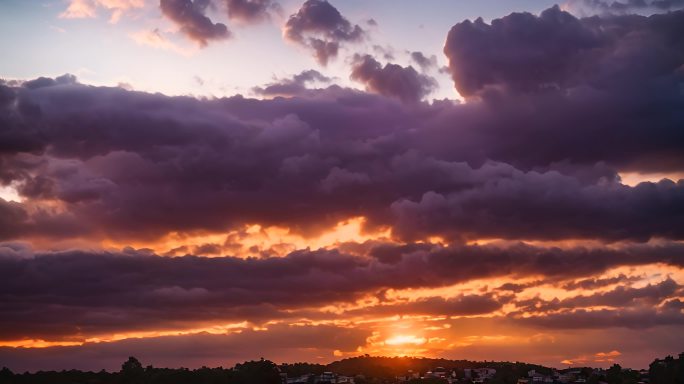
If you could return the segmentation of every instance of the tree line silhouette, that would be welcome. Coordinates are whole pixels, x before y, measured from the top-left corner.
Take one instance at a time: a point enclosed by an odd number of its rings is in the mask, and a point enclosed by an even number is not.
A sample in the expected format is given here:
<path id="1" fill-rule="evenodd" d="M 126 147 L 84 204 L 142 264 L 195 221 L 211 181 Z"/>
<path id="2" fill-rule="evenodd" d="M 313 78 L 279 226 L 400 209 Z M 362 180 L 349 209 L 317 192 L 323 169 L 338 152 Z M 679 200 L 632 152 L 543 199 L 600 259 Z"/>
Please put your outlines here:
<path id="1" fill-rule="evenodd" d="M 528 371 L 533 369 L 540 373 L 550 374 L 553 369 L 538 365 L 516 362 L 475 362 L 464 360 L 456 360 L 402 357 L 372 357 L 367 355 L 341 360 L 326 365 L 309 363 L 279 364 L 263 359 L 236 364 L 233 368 L 212 368 L 204 367 L 192 370 L 187 368 L 157 368 L 150 365 L 145 367 L 134 357 L 130 357 L 122 365 L 118 372 L 108 372 L 104 370 L 96 372 L 85 372 L 77 370 L 49 371 L 14 373 L 7 367 L 0 369 L 0 384 L 261 384 L 281 384 L 284 377 L 299 377 L 306 374 L 318 375 L 327 371 L 342 375 L 355 377 L 356 384 L 382 384 L 395 382 L 395 377 L 411 370 L 415 372 L 425 372 L 439 366 L 462 374 L 465 368 L 491 367 L 497 370 L 496 375 L 486 384 L 517 384 L 518 378 L 526 376 Z M 648 384 L 684 384 L 684 352 L 676 358 L 669 356 L 663 359 L 656 359 L 649 365 Z M 592 368 L 580 368 L 589 378 L 586 384 L 637 384 L 643 381 L 638 371 L 624 369 L 615 363 L 611 368 L 596 373 Z M 422 379 L 421 384 L 432 384 Z M 436 379 L 435 384 L 442 382 Z"/>

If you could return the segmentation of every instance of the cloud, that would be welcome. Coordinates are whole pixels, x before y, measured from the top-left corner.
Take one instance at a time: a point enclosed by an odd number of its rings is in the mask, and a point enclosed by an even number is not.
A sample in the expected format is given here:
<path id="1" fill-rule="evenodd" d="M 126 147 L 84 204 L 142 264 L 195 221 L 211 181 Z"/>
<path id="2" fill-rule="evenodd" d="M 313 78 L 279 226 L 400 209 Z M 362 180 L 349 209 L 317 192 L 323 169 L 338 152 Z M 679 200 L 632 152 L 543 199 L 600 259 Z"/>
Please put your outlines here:
<path id="1" fill-rule="evenodd" d="M 434 316 L 469 316 L 487 314 L 502 309 L 504 299 L 500 300 L 487 293 L 486 295 L 461 295 L 452 298 L 436 297 L 419 298 L 415 301 L 400 303 L 371 306 L 346 312 L 345 315 L 357 316 L 360 315 L 369 315 L 382 317 L 395 316 L 427 315 Z"/>
<path id="2" fill-rule="evenodd" d="M 613 350 L 609 352 L 598 352 L 591 356 L 585 355 L 572 358 L 561 361 L 561 363 L 569 365 L 578 365 L 582 364 L 585 365 L 591 362 L 595 363 L 606 362 L 613 362 L 618 357 L 622 355 L 622 353 L 616 350 Z"/>
<path id="3" fill-rule="evenodd" d="M 307 0 L 296 13 L 290 16 L 284 27 L 283 34 L 289 40 L 312 49 L 315 57 L 321 65 L 327 65 L 328 61 L 336 57 L 341 43 L 358 42 L 364 37 L 365 31 L 358 25 L 353 25 L 332 5 L 326 0 Z"/>
<path id="4" fill-rule="evenodd" d="M 348 254 L 337 250 L 295 251 L 282 258 L 242 258 L 229 257 L 209 258 L 192 256 L 172 257 L 155 256 L 146 251 L 101 252 L 83 251 L 46 252 L 33 251 L 20 244 L 10 243 L 0 247 L 0 291 L 4 297 L 0 313 L 0 340 L 40 339 L 45 340 L 82 340 L 105 335 L 179 329 L 191 329 L 210 324 L 248 321 L 259 326 L 272 320 L 337 319 L 338 315 L 317 311 L 322 306 L 351 303 L 386 289 L 435 288 L 484 278 L 541 275 L 561 280 L 601 273 L 613 267 L 661 263 L 683 268 L 681 245 L 655 246 L 627 246 L 622 249 L 571 249 L 543 248 L 520 244 L 508 247 L 488 246 L 447 246 L 416 244 L 408 246 L 384 245 L 382 253 L 396 255 L 391 258 Z M 524 311 L 540 319 L 522 319 L 543 326 L 553 326 L 552 316 L 561 318 L 555 326 L 573 328 L 590 326 L 590 320 L 573 324 L 569 310 L 599 305 L 623 306 L 629 315 L 624 324 L 616 321 L 616 326 L 639 327 L 638 319 L 644 320 L 643 327 L 682 322 L 682 316 L 675 304 L 657 306 L 659 301 L 677 297 L 679 286 L 670 279 L 641 288 L 617 288 L 611 292 L 571 298 L 560 302 L 541 302 L 539 311 L 526 311 L 537 302 L 513 301 L 512 295 L 464 294 L 447 299 L 429 297 L 409 302 L 389 302 L 347 313 L 368 316 L 404 314 L 459 315 L 483 314 L 498 310 L 505 303 L 515 303 L 521 310 L 510 315 L 515 320 Z M 600 313 L 576 312 L 576 316 L 604 316 Z M 369 252 L 374 256 L 378 252 L 374 247 Z"/>
<path id="5" fill-rule="evenodd" d="M 514 13 L 486 24 L 482 19 L 456 24 L 449 32 L 444 50 L 450 62 L 449 66 L 457 90 L 465 97 L 482 95 L 495 90 L 518 93 L 550 92 L 554 90 L 576 89 L 588 86 L 602 90 L 620 89 L 634 92 L 641 87 L 645 90 L 653 80 L 670 78 L 669 85 L 678 84 L 682 75 L 677 69 L 681 66 L 682 46 L 678 40 L 669 38 L 682 33 L 681 20 L 684 16 L 680 11 L 648 17 L 631 15 L 579 19 L 555 6 L 544 11 L 538 16 L 527 13 Z M 631 76 L 629 83 L 623 80 Z"/>
<path id="6" fill-rule="evenodd" d="M 566 7 L 574 11 L 584 12 L 591 11 L 597 11 L 603 14 L 621 14 L 645 12 L 658 12 L 676 10 L 684 8 L 684 1 L 680 0 L 638 0 L 616 1 L 594 0 L 572 0 L 567 3 Z"/>
<path id="7" fill-rule="evenodd" d="M 150 31 L 144 30 L 133 33 L 130 36 L 137 44 L 149 46 L 155 48 L 174 52 L 184 56 L 191 56 L 192 51 L 179 46 L 170 40 L 158 29 L 155 29 Z"/>
<path id="8" fill-rule="evenodd" d="M 448 103 L 401 103 L 395 99 L 414 100 L 421 91 L 412 87 L 382 88 L 394 74 L 417 74 L 402 67 L 381 66 L 368 57 L 361 63 L 370 64 L 368 86 L 391 97 L 335 87 L 306 91 L 300 86 L 320 77 L 312 71 L 264 88 L 264 92 L 299 92 L 296 98 L 252 101 L 238 96 L 219 100 L 201 100 L 77 84 L 71 76 L 33 80 L 16 87 L 2 86 L 7 96 L 1 111 L 0 176 L 6 184 L 13 183 L 25 200 L 16 207 L 25 213 L 4 239 L 44 237 L 139 239 L 153 240 L 172 232 L 208 231 L 222 233 L 248 225 L 279 226 L 307 236 L 318 234 L 349 218 L 364 216 L 367 228 L 391 228 L 394 238 L 414 240 L 436 235 L 451 239 L 505 238 L 510 239 L 549 239 L 578 238 L 645 241 L 654 237 L 681 239 L 682 182 L 665 181 L 628 186 L 620 184 L 616 167 L 676 166 L 681 159 L 678 106 L 681 95 L 667 95 L 661 102 L 640 94 L 624 102 L 624 94 L 603 93 L 598 100 L 561 96 L 530 96 L 544 105 L 529 108 L 530 99 L 515 96 L 502 106 L 498 102 Z M 608 127 L 622 126 L 620 141 L 616 143 Z M 659 113 L 644 111 L 646 105 L 657 105 Z M 635 118 L 645 124 L 620 125 Z"/>
<path id="9" fill-rule="evenodd" d="M 684 183 L 665 181 L 655 184 L 643 184 L 629 190 L 622 186 L 606 189 L 594 195 L 595 187 L 584 187 L 571 180 L 553 173 L 539 174 L 532 173 L 520 174 L 520 179 L 513 173 L 495 183 L 486 183 L 481 188 L 471 189 L 446 194 L 427 192 L 417 199 L 397 201 L 391 205 L 396 220 L 393 227 L 397 234 L 417 238 L 430 234 L 439 234 L 451 238 L 459 234 L 478 233 L 491 237 L 522 238 L 535 238 L 542 232 L 547 239 L 560 239 L 570 237 L 589 238 L 589 231 L 602 231 L 602 238 L 645 240 L 655 236 L 654 230 L 660 232 L 667 238 L 672 229 L 668 224 L 661 226 L 663 216 L 655 215 L 647 219 L 646 232 L 641 233 L 636 227 L 629 228 L 612 220 L 620 220 L 621 212 L 626 213 L 637 207 L 638 212 L 663 212 L 679 206 L 678 202 Z M 675 202 L 670 208 L 656 203 L 660 199 Z M 544 201 L 536 200 L 530 196 L 540 196 L 544 193 Z M 597 218 L 591 222 L 585 221 L 586 216 Z M 554 221 L 562 218 L 563 223 L 555 226 Z M 485 173 L 488 168 L 482 168 L 476 173 Z M 544 223 L 544 228 L 539 227 L 539 223 Z M 615 203 L 621 200 L 625 205 Z M 682 236 L 673 232 L 674 237 Z"/>
<path id="10" fill-rule="evenodd" d="M 435 55 L 429 57 L 425 56 L 422 52 L 416 51 L 412 51 L 414 52 L 410 52 L 410 56 L 413 61 L 420 67 L 423 72 L 430 70 L 437 67 L 437 59 Z"/>
<path id="11" fill-rule="evenodd" d="M 0 219 L 0 237 L 6 238 L 18 236 L 16 223 L 21 222 L 27 219 L 27 213 L 19 203 L 11 201 L 6 201 L 0 197 Z"/>
<path id="12" fill-rule="evenodd" d="M 412 67 L 402 67 L 396 64 L 386 64 L 384 67 L 370 55 L 355 55 L 352 67 L 351 79 L 365 84 L 367 90 L 381 94 L 386 96 L 395 97 L 404 102 L 411 103 L 415 103 L 419 101 L 437 87 L 436 81 L 432 78 L 428 76 L 420 74 Z"/>
<path id="13" fill-rule="evenodd" d="M 310 92 L 308 92 L 307 84 L 315 82 L 324 83 L 330 83 L 332 79 L 315 70 L 306 70 L 290 78 L 282 79 L 266 85 L 262 87 L 255 87 L 254 89 L 255 93 L 265 96 L 303 96 Z"/>
<path id="14" fill-rule="evenodd" d="M 609 309 L 589 310 L 583 309 L 563 311 L 542 316 L 536 316 L 516 319 L 517 323 L 553 329 L 603 329 L 617 327 L 640 329 L 669 325 L 674 325 L 681 326 L 684 322 L 684 316 L 681 311 L 661 310 L 655 312 L 650 308 L 643 308 L 639 309 Z"/>
<path id="15" fill-rule="evenodd" d="M 577 281 L 570 282 L 563 285 L 563 289 L 569 290 L 582 289 L 595 289 L 620 283 L 628 283 L 636 281 L 641 277 L 633 276 L 630 277 L 623 274 L 619 275 L 614 277 L 604 278 L 593 278 L 585 279 Z"/>
<path id="16" fill-rule="evenodd" d="M 70 0 L 67 9 L 58 16 L 61 18 L 93 18 L 97 17 L 97 12 L 98 8 L 103 8 L 110 12 L 111 12 L 110 21 L 111 23 L 115 23 L 119 21 L 123 14 L 133 9 L 138 9 L 144 7 L 144 0 Z"/>
<path id="17" fill-rule="evenodd" d="M 594 293 L 590 295 L 585 295 L 575 296 L 560 300 L 545 301 L 537 298 L 526 301 L 517 302 L 516 304 L 522 311 L 533 312 L 544 312 L 555 311 L 565 309 L 572 309 L 594 307 L 608 307 L 621 308 L 630 307 L 637 303 L 656 306 L 666 299 L 671 297 L 680 291 L 682 287 L 672 279 L 669 278 L 657 284 L 649 284 L 641 288 L 637 288 L 627 287 L 623 285 L 617 287 L 610 291 Z"/>
<path id="18" fill-rule="evenodd" d="M 560 129 L 553 129 L 558 136 L 586 125 L 596 126 L 605 123 L 606 129 L 583 135 L 581 141 L 591 142 L 593 137 L 604 138 L 618 131 L 628 134 L 621 137 L 631 137 L 639 119 L 630 109 L 646 100 L 681 100 L 683 48 L 676 36 L 682 33 L 684 13 L 680 11 L 646 17 L 637 15 L 596 17 L 579 19 L 555 7 L 542 12 L 539 17 L 528 13 L 514 13 L 486 24 L 481 19 L 456 24 L 449 33 L 444 49 L 456 88 L 463 96 L 475 99 L 482 99 L 493 108 L 514 108 L 520 113 L 527 107 L 533 108 L 537 117 L 543 120 L 546 115 L 542 109 L 552 106 L 551 97 L 568 102 L 566 112 L 575 109 L 569 105 L 582 101 L 596 106 L 595 113 L 565 117 L 569 119 Z M 528 122 L 536 128 L 516 132 L 528 138 L 532 131 L 543 132 L 550 122 Z M 660 158 L 641 158 L 639 164 L 658 163 L 662 167 L 671 160 Z M 621 116 L 619 124 L 604 114 L 610 110 Z M 673 134 L 675 128 L 662 120 L 664 129 Z M 581 150 L 565 156 L 578 158 Z M 521 127 L 517 121 L 511 120 L 509 126 Z M 521 152 L 514 157 L 519 161 L 526 156 Z M 544 142 L 564 139 L 547 137 Z M 644 117 L 645 108 L 638 114 Z"/>
<path id="19" fill-rule="evenodd" d="M 270 13 L 274 12 L 278 13 L 282 11 L 280 4 L 272 0 L 225 0 L 227 6 L 229 19 L 245 23 L 251 23 L 263 21 L 270 18 Z"/>
<path id="20" fill-rule="evenodd" d="M 25 81 L 22 86 L 29 89 L 36 89 L 45 87 L 49 87 L 58 85 L 62 85 L 77 84 L 76 76 L 69 74 L 65 74 L 54 79 L 45 77 L 40 77 L 36 79 Z"/>
<path id="21" fill-rule="evenodd" d="M 210 40 L 223 40 L 230 37 L 231 33 L 225 25 L 221 23 L 214 23 L 205 14 L 206 10 L 210 4 L 210 0 L 160 0 L 160 9 L 164 15 L 179 26 L 182 33 L 203 47 L 207 45 Z"/>

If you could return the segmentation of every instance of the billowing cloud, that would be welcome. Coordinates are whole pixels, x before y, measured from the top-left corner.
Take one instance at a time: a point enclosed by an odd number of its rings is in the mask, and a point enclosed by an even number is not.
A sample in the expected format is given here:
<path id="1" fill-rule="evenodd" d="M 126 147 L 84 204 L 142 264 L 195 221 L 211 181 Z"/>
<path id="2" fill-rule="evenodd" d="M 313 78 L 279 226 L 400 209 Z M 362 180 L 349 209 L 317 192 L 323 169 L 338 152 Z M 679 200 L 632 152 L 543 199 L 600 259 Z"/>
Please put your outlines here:
<path id="1" fill-rule="evenodd" d="M 2 179 L 31 201 L 16 204 L 15 210 L 26 219 L 15 222 L 12 236 L 73 237 L 155 238 L 174 231 L 223 232 L 250 224 L 285 227 L 302 234 L 320 232 L 352 217 L 364 216 L 368 227 L 390 227 L 395 238 L 414 239 L 437 235 L 449 238 L 496 238 L 551 239 L 576 238 L 648 240 L 653 237 L 682 239 L 683 182 L 665 181 L 628 186 L 620 184 L 617 169 L 602 162 L 649 168 L 648 158 L 670 159 L 664 166 L 676 165 L 681 157 L 677 105 L 664 101 L 661 114 L 647 112 L 639 118 L 650 123 L 626 127 L 619 143 L 597 133 L 622 123 L 625 118 L 614 109 L 560 96 L 543 98 L 547 108 L 517 111 L 509 108 L 526 105 L 524 96 L 511 101 L 513 106 L 496 107 L 484 102 L 460 105 L 445 103 L 403 105 L 392 99 L 333 86 L 292 99 L 250 100 L 236 97 L 212 101 L 132 92 L 117 88 L 95 88 L 61 80 L 39 79 L 17 87 L 3 86 L 12 99 L 2 111 Z M 605 94 L 601 97 L 623 107 L 622 96 Z M 638 105 L 651 105 L 654 101 L 638 94 Z M 303 82 L 316 74 L 306 73 L 289 85 Z M 392 95 L 410 100 L 417 95 L 408 92 Z M 373 67 L 384 77 L 387 67 Z M 506 136 L 511 128 L 523 136 Z M 637 114 L 637 107 L 621 114 Z M 595 121 L 580 121 L 591 114 Z M 592 141 L 579 140 L 588 134 Z"/>
<path id="2" fill-rule="evenodd" d="M 678 12 L 648 17 L 630 16 L 610 16 L 603 18 L 579 19 L 555 6 L 537 16 L 527 13 L 515 13 L 487 24 L 480 18 L 474 22 L 465 21 L 454 26 L 449 33 L 444 51 L 450 61 L 450 68 L 457 90 L 465 97 L 479 95 L 488 90 L 498 90 L 519 93 L 574 89 L 578 92 L 587 85 L 603 93 L 616 89 L 635 91 L 646 88 L 656 79 L 670 78 L 667 84 L 674 85 L 681 81 L 682 72 L 676 70 L 681 66 L 683 48 L 679 40 L 670 38 L 682 33 L 681 21 L 682 13 Z"/>
<path id="3" fill-rule="evenodd" d="M 397 98 L 405 102 L 414 103 L 419 101 L 425 96 L 429 94 L 437 85 L 436 81 L 432 78 L 428 76 L 420 74 L 411 66 L 405 67 L 395 64 L 386 64 L 384 67 L 370 55 L 355 55 L 350 78 L 366 85 L 367 90 L 388 96 Z"/>
<path id="4" fill-rule="evenodd" d="M 315 57 L 321 65 L 326 65 L 329 60 L 336 57 L 341 43 L 358 42 L 363 38 L 365 31 L 358 25 L 353 25 L 332 5 L 326 0 L 307 0 L 295 14 L 291 15 L 285 25 L 283 35 L 289 40 L 312 49 Z"/>
<path id="5" fill-rule="evenodd" d="M 210 40 L 221 40 L 229 38 L 231 34 L 225 24 L 219 23 L 214 23 L 210 18 L 205 15 L 207 9 L 211 4 L 209 0 L 160 0 L 160 8 L 163 14 L 179 26 L 181 32 L 201 46 L 206 46 Z"/>

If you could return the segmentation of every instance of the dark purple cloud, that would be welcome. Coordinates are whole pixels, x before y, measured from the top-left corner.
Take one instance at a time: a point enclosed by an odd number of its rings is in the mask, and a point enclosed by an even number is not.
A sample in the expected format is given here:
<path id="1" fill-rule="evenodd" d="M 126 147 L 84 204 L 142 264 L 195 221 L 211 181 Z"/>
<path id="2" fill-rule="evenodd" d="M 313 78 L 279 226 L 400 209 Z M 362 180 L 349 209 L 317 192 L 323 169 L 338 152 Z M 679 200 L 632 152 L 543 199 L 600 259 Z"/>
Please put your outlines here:
<path id="1" fill-rule="evenodd" d="M 528 13 L 515 13 L 487 24 L 480 18 L 472 22 L 467 20 L 452 27 L 448 35 L 444 51 L 450 62 L 449 66 L 457 89 L 463 96 L 470 97 L 490 88 L 517 91 L 536 91 L 546 87 L 563 87 L 577 75 L 577 69 L 582 63 L 582 54 L 600 46 L 600 38 L 590 29 L 572 15 L 554 7 L 543 12 L 538 17 Z"/>
<path id="2" fill-rule="evenodd" d="M 53 79 L 45 77 L 40 77 L 36 79 L 27 81 L 23 83 L 23 87 L 30 89 L 35 89 L 44 87 L 48 87 L 58 85 L 69 84 L 73 84 L 77 83 L 76 76 L 69 74 L 64 74 L 66 75 L 59 76 Z"/>
<path id="3" fill-rule="evenodd" d="M 305 70 L 291 78 L 283 79 L 274 82 L 261 87 L 255 87 L 254 89 L 255 93 L 265 96 L 302 96 L 307 94 L 309 90 L 306 86 L 313 82 L 328 83 L 332 81 L 332 79 L 315 70 Z"/>
<path id="4" fill-rule="evenodd" d="M 7 107 L 1 109 L 0 177 L 5 185 L 13 182 L 30 202 L 58 201 L 64 210 L 30 209 L 28 202 L 13 204 L 14 226 L 0 233 L 7 240 L 24 236 L 144 238 L 152 239 L 173 231 L 225 231 L 254 223 L 283 226 L 300 233 L 316 233 L 356 215 L 366 217 L 369 226 L 392 226 L 395 236 L 411 239 L 432 235 L 474 238 L 489 237 L 550 239 L 581 238 L 646 240 L 652 237 L 682 238 L 683 187 L 681 182 L 644 183 L 632 188 L 619 183 L 616 167 L 665 171 L 682 163 L 682 135 L 677 100 L 683 99 L 681 94 L 652 99 L 642 94 L 626 95 L 585 90 L 582 96 L 545 95 L 518 96 L 499 102 L 447 103 L 399 103 L 393 97 L 414 100 L 416 89 L 400 88 L 394 80 L 383 90 L 388 72 L 405 74 L 406 68 L 370 65 L 369 87 L 394 96 L 373 95 L 334 86 L 324 90 L 312 90 L 290 99 L 253 100 L 235 97 L 213 101 L 128 91 L 118 88 L 94 88 L 70 82 L 37 88 L 9 87 Z M 296 88 L 319 75 L 307 71 L 278 86 Z M 612 131 L 621 126 L 619 141 Z"/>
<path id="5" fill-rule="evenodd" d="M 345 312 L 345 315 L 349 315 L 356 316 L 360 315 L 383 316 L 408 316 L 413 315 L 452 316 L 471 316 L 476 315 L 489 314 L 502 308 L 504 302 L 506 302 L 506 298 L 498 298 L 494 297 L 490 294 L 482 295 L 462 295 L 451 298 L 435 297 L 420 298 L 415 301 L 410 302 L 371 306 Z"/>
<path id="6" fill-rule="evenodd" d="M 567 67 L 563 62 L 545 72 L 552 78 L 575 79 L 553 89 L 538 86 L 536 78 L 502 65 L 498 75 L 474 83 L 472 91 L 483 98 L 467 103 L 403 103 L 392 99 L 417 100 L 425 88 L 415 70 L 392 65 L 382 66 L 370 56 L 358 57 L 354 75 L 385 97 L 333 86 L 322 90 L 302 90 L 303 86 L 320 75 L 309 71 L 270 86 L 299 95 L 289 99 L 253 100 L 240 97 L 207 100 L 84 86 L 68 77 L 2 85 L 3 102 L 0 111 L 0 181 L 14 184 L 26 202 L 2 205 L 13 226 L 0 232 L 2 239 L 103 237 L 119 239 L 154 239 L 171 232 L 225 232 L 248 224 L 279 225 L 304 234 L 318 233 L 349 217 L 366 216 L 368 226 L 390 227 L 397 238 L 420 239 L 437 234 L 449 239 L 469 238 L 542 239 L 586 238 L 605 240 L 647 240 L 654 237 L 682 239 L 684 199 L 682 182 L 644 183 L 632 188 L 619 183 L 618 171 L 680 171 L 684 155 L 684 115 L 680 107 L 684 99 L 678 69 L 684 62 L 678 31 L 684 20 L 683 11 L 662 15 L 578 19 L 553 7 L 541 15 L 515 14 L 491 23 L 463 23 L 453 28 L 446 48 L 459 51 L 473 32 L 492 45 L 502 44 L 536 47 L 545 58 L 545 47 L 565 45 L 578 66 Z M 494 48 L 474 56 L 458 56 L 466 73 L 495 64 L 509 56 Z M 603 61 L 613 64 L 614 71 L 582 72 Z M 632 48 L 603 30 L 612 25 L 615 36 L 630 36 Z M 545 43 L 524 40 L 528 30 L 549 32 L 534 34 Z M 570 43 L 593 41 L 589 54 Z M 627 59 L 624 64 L 616 60 L 615 46 Z M 506 92 L 485 91 L 492 83 Z M 530 66 L 537 54 L 529 54 Z"/>
<path id="7" fill-rule="evenodd" d="M 544 312 L 592 307 L 606 307 L 623 308 L 635 306 L 636 304 L 656 307 L 662 302 L 667 299 L 677 295 L 682 292 L 682 286 L 669 278 L 657 284 L 649 284 L 641 288 L 628 287 L 621 285 L 609 291 L 594 293 L 590 295 L 583 295 L 575 296 L 560 300 L 556 299 L 549 301 L 545 301 L 538 298 L 518 302 L 515 304 L 525 312 Z"/>
<path id="8" fill-rule="evenodd" d="M 634 188 L 622 186 L 597 191 L 595 186 L 582 186 L 572 179 L 552 173 L 541 174 L 529 173 L 522 175 L 503 178 L 494 183 L 485 183 L 481 188 L 465 189 L 460 192 L 446 193 L 428 192 L 416 200 L 404 200 L 393 203 L 392 210 L 396 219 L 394 226 L 396 233 L 408 238 L 438 233 L 451 238 L 460 234 L 486 233 L 492 237 L 534 238 L 536 233 L 545 232 L 545 237 L 558 239 L 573 237 L 589 238 L 591 233 L 601 232 L 603 238 L 646 240 L 652 237 L 656 231 L 667 237 L 680 238 L 683 234 L 672 226 L 673 222 L 663 224 L 661 215 L 672 211 L 681 212 L 684 189 L 684 182 L 663 181 L 656 184 L 641 184 Z M 626 220 L 634 220 L 641 223 L 638 228 L 648 228 L 642 234 L 637 227 L 627 228 L 622 224 Z M 553 225 L 554 220 L 563 220 L 562 226 Z M 684 218 L 681 213 L 676 213 L 676 222 Z M 643 212 L 659 213 L 651 217 Z M 543 196 L 542 200 L 535 198 Z"/>
<path id="9" fill-rule="evenodd" d="M 489 246 L 441 246 L 425 244 L 372 246 L 370 256 L 346 254 L 335 250 L 298 251 L 281 258 L 207 258 L 191 256 L 172 258 L 152 255 L 146 251 L 126 250 L 120 253 L 75 251 L 61 252 L 32 252 L 20 244 L 10 243 L 0 246 L 0 340 L 35 339 L 53 340 L 80 339 L 104 334 L 165 329 L 185 329 L 208 323 L 250 321 L 258 325 L 276 319 L 320 319 L 322 315 L 314 310 L 321 306 L 339 303 L 351 303 L 360 298 L 390 289 L 439 287 L 480 278 L 542 275 L 560 281 L 593 275 L 614 267 L 661 263 L 679 267 L 684 266 L 682 247 L 678 244 L 659 246 L 627 246 L 622 249 L 540 248 L 521 244 L 507 247 Z M 378 306 L 362 310 L 357 314 L 390 314 L 403 313 L 457 315 L 489 313 L 514 299 L 509 295 L 484 293 L 479 295 L 463 295 L 448 299 L 423 299 L 410 303 Z M 643 302 L 655 303 L 678 295 L 679 286 L 670 279 L 644 288 L 617 288 L 611 292 L 572 298 L 565 303 L 542 303 L 548 310 L 599 305 L 639 307 Z M 520 302 L 521 309 L 537 303 Z"/>
<path id="10" fill-rule="evenodd" d="M 630 283 L 638 280 L 640 278 L 635 276 L 629 277 L 622 274 L 614 277 L 604 278 L 592 278 L 575 281 L 564 284 L 562 287 L 567 290 L 584 289 L 590 290 L 621 283 Z"/>
<path id="11" fill-rule="evenodd" d="M 435 55 L 431 55 L 430 57 L 425 56 L 422 52 L 416 51 L 412 51 L 414 52 L 410 52 L 410 56 L 413 61 L 420 67 L 423 72 L 430 70 L 437 67 L 437 59 Z"/>
<path id="12" fill-rule="evenodd" d="M 246 23 L 251 23 L 263 21 L 269 19 L 272 12 L 281 12 L 282 10 L 278 2 L 271 0 L 225 0 L 228 11 L 228 15 L 230 19 Z"/>
<path id="13" fill-rule="evenodd" d="M 587 310 L 583 309 L 562 311 L 542 316 L 522 317 L 514 318 L 517 324 L 554 329 L 603 329 L 617 327 L 640 329 L 669 325 L 676 325 L 680 328 L 684 323 L 684 316 L 680 310 L 663 309 L 655 311 L 649 307 L 632 309 L 609 309 Z"/>
<path id="14" fill-rule="evenodd" d="M 598 90 L 646 91 L 663 82 L 674 85 L 681 81 L 682 74 L 679 70 L 684 56 L 684 47 L 680 39 L 673 38 L 684 32 L 681 21 L 683 17 L 681 12 L 645 17 L 635 15 L 598 17 L 579 19 L 555 7 L 544 11 L 538 16 L 527 13 L 515 13 L 487 24 L 481 19 L 465 21 L 454 26 L 449 33 L 444 51 L 450 61 L 450 69 L 457 89 L 464 96 L 481 96 L 492 90 L 517 93 L 564 91 L 589 86 Z"/>
<path id="15" fill-rule="evenodd" d="M 226 39 L 230 37 L 231 33 L 225 25 L 221 23 L 215 23 L 205 15 L 207 9 L 211 4 L 210 0 L 160 0 L 160 8 L 163 14 L 179 26 L 182 33 L 202 46 L 206 46 L 209 41 Z"/>
<path id="16" fill-rule="evenodd" d="M 326 0 L 307 0 L 296 13 L 290 16 L 284 27 L 284 36 L 291 41 L 308 47 L 314 51 L 314 55 L 320 64 L 327 65 L 329 60 L 336 57 L 341 43 L 358 42 L 363 38 L 365 31 L 358 25 L 353 25 L 332 5 Z"/>
<path id="17" fill-rule="evenodd" d="M 541 145 L 533 151 L 511 144 L 507 149 L 521 148 L 505 156 L 511 161 L 521 162 L 532 153 L 536 156 L 547 150 L 554 151 L 558 159 L 562 158 L 579 160 L 598 148 L 580 147 L 579 142 L 588 143 L 605 140 L 610 137 L 621 146 L 649 147 L 633 141 L 640 132 L 646 132 L 644 122 L 648 120 L 649 135 L 663 136 L 663 142 L 670 142 L 679 149 L 684 143 L 681 129 L 683 115 L 671 106 L 681 103 L 684 93 L 681 88 L 684 74 L 680 69 L 684 61 L 684 46 L 678 37 L 684 33 L 684 11 L 646 17 L 633 15 L 597 17 L 578 19 L 554 6 L 537 16 L 526 13 L 515 13 L 487 24 L 480 19 L 457 24 L 450 30 L 444 49 L 457 90 L 464 96 L 483 99 L 497 115 L 508 114 L 502 110 L 511 108 L 507 126 L 516 128 L 514 134 L 506 135 L 508 140 L 535 138 Z M 659 155 L 642 153 L 639 159 L 622 163 L 628 167 L 650 167 L 681 169 L 683 161 L 674 147 L 667 150 L 661 147 Z M 485 122 L 478 127 L 498 136 L 506 131 L 490 131 Z M 524 118 L 526 108 L 536 119 Z M 572 153 L 562 149 L 573 147 Z M 610 145 L 603 145 L 601 151 L 606 150 Z"/>
<path id="18" fill-rule="evenodd" d="M 16 224 L 27 220 L 28 214 L 20 204 L 12 201 L 6 201 L 0 197 L 0 238 L 12 238 L 18 236 L 21 228 Z"/>
<path id="19" fill-rule="evenodd" d="M 378 93 L 386 96 L 393 97 L 408 103 L 415 103 L 419 101 L 437 87 L 436 81 L 431 77 L 420 74 L 411 66 L 405 67 L 395 64 L 386 64 L 384 67 L 370 55 L 355 55 L 352 67 L 350 79 L 363 83 L 368 91 Z"/>
<path id="20" fill-rule="evenodd" d="M 684 0 L 637 0 L 617 1 L 595 0 L 577 0 L 569 2 L 569 6 L 574 9 L 578 8 L 581 10 L 591 10 L 606 13 L 617 13 L 622 14 L 626 13 L 656 11 L 666 11 L 684 8 Z"/>

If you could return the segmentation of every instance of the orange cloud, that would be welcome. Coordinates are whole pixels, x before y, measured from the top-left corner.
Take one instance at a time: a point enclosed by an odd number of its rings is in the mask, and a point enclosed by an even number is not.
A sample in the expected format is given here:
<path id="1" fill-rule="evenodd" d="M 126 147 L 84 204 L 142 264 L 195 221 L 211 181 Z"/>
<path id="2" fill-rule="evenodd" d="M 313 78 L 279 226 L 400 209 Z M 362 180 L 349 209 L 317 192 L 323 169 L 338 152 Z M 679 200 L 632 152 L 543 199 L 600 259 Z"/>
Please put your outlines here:
<path id="1" fill-rule="evenodd" d="M 110 23 L 117 23 L 124 13 L 132 9 L 141 8 L 145 5 L 145 0 L 71 0 L 66 10 L 59 14 L 59 18 L 93 18 L 97 17 L 97 8 L 103 8 L 111 13 L 110 18 Z"/>

